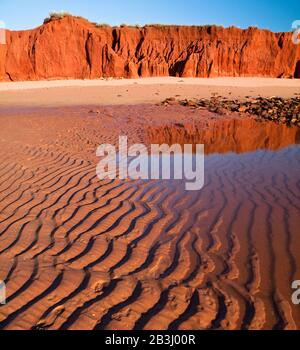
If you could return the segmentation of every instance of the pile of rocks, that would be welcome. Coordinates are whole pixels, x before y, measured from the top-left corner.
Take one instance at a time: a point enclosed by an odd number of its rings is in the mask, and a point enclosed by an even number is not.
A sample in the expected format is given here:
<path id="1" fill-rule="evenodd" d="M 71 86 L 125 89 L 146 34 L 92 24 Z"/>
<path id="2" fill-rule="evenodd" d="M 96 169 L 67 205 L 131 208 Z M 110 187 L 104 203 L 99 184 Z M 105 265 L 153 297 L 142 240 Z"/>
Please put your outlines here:
<path id="1" fill-rule="evenodd" d="M 183 100 L 179 101 L 174 98 L 169 98 L 163 101 L 163 105 L 170 105 L 177 104 L 197 109 L 206 109 L 214 113 L 221 114 L 228 114 L 228 112 L 236 112 L 242 115 L 247 114 L 256 116 L 259 119 L 275 121 L 275 122 L 290 125 L 296 125 L 300 127 L 300 97 L 297 97 L 286 99 L 279 97 L 275 97 L 265 98 L 261 97 L 255 98 L 246 97 L 245 100 L 231 100 L 218 96 L 220 97 L 213 97 L 210 99 L 203 99 Z"/>

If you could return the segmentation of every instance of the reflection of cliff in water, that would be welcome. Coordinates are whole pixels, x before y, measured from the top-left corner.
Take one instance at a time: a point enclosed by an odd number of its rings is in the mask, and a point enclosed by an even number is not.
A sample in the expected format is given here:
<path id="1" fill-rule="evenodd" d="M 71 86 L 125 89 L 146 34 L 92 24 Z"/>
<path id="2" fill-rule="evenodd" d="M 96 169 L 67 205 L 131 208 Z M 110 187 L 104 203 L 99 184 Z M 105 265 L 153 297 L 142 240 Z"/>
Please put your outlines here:
<path id="1" fill-rule="evenodd" d="M 279 125 L 269 122 L 259 122 L 253 119 L 248 118 L 246 119 L 223 119 L 211 121 L 204 125 L 199 122 L 199 125 L 181 124 L 166 125 L 157 127 L 149 127 L 148 133 L 149 143 L 166 143 L 170 145 L 175 143 L 184 144 L 205 144 L 205 154 L 234 152 L 239 153 L 249 152 L 260 149 L 276 150 L 291 145 L 300 143 L 300 129 L 297 127 L 288 127 L 285 125 Z"/>

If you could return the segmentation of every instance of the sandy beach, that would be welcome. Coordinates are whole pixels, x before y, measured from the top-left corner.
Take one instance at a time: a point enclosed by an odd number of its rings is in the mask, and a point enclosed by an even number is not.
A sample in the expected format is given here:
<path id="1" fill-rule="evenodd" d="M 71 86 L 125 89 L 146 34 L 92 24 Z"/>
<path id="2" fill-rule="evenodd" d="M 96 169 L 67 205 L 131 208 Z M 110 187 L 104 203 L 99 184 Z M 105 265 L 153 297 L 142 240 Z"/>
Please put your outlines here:
<path id="1" fill-rule="evenodd" d="M 287 97 L 294 97 L 300 94 L 300 80 L 294 79 L 250 78 L 213 78 L 209 79 L 197 78 L 185 78 L 165 77 L 161 78 L 123 79 L 101 80 L 67 80 L 49 81 L 0 83 L 0 106 L 50 106 L 99 105 L 157 103 L 169 97 L 184 98 L 208 98 L 214 95 L 218 95 L 234 99 L 244 98 L 245 96 L 256 97 L 260 96 L 265 97 L 276 96 Z"/>

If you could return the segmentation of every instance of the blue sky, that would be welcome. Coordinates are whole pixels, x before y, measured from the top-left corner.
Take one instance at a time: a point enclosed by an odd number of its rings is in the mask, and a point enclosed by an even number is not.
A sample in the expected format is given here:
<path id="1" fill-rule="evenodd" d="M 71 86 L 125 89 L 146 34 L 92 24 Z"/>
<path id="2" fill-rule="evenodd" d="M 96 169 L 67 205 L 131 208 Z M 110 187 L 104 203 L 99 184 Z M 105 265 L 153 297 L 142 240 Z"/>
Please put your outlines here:
<path id="1" fill-rule="evenodd" d="M 87 18 L 93 22 L 101 22 L 117 25 L 122 23 L 143 25 L 147 23 L 178 24 L 195 25 L 214 24 L 226 26 L 234 25 L 243 28 L 250 26 L 255 26 L 276 31 L 290 31 L 293 20 L 300 19 L 300 0 L 234 0 L 225 1 L 217 0 L 114 0 L 65 0 L 61 1 L 55 0 L 51 1 L 43 0 L 0 0 L 0 21 L 4 21 L 8 29 L 26 29 L 33 28 L 41 24 L 50 11 L 67 11 Z"/>

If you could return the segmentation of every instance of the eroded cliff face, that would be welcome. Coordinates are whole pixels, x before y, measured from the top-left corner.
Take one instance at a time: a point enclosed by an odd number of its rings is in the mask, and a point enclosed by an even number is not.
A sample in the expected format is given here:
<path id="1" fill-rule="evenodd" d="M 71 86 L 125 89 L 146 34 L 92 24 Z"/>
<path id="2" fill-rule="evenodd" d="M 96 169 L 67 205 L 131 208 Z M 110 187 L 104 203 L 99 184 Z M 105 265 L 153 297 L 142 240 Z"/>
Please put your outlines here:
<path id="1" fill-rule="evenodd" d="M 59 20 L 54 20 L 35 29 L 26 31 L 6 31 L 7 45 L 0 45 L 0 80 L 7 81 L 73 78 L 80 79 L 93 79 L 103 77 L 125 77 L 129 78 L 159 76 L 202 77 L 234 76 L 287 77 L 300 77 L 299 69 L 300 61 L 300 45 L 294 45 L 291 39 L 291 33 L 273 33 L 269 31 L 253 28 L 242 30 L 234 27 L 225 29 L 221 27 L 210 26 L 200 27 L 152 26 L 140 28 L 130 27 L 115 28 L 107 27 L 98 28 L 88 21 L 72 17 L 66 17 Z"/>

